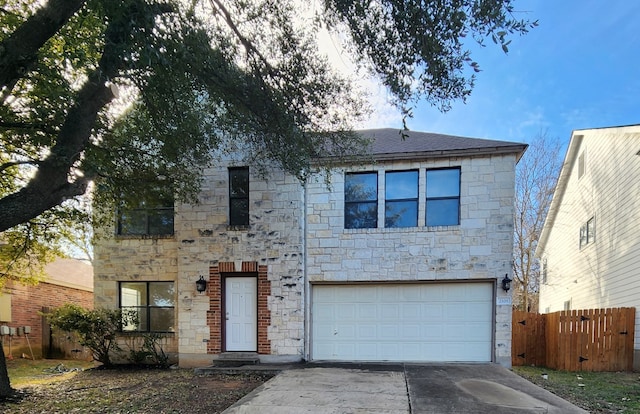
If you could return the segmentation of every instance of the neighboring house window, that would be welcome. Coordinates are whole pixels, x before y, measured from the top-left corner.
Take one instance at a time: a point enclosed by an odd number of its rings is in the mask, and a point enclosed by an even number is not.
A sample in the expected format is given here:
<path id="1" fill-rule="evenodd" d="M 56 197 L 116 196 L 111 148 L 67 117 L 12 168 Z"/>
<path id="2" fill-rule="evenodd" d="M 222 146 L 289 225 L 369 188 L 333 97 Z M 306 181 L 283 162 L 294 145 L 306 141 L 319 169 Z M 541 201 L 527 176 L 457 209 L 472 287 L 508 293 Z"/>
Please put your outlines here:
<path id="1" fill-rule="evenodd" d="M 585 153 L 584 151 L 579 155 L 578 162 L 578 177 L 579 179 L 584 175 L 586 171 L 586 166 Z"/>
<path id="2" fill-rule="evenodd" d="M 385 227 L 413 227 L 417 226 L 418 214 L 418 171 L 387 172 L 385 178 Z"/>
<path id="3" fill-rule="evenodd" d="M 426 170 L 426 226 L 438 226 L 459 225 L 460 197 L 460 168 L 448 168 L 444 169 Z"/>
<path id="4" fill-rule="evenodd" d="M 545 313 L 547 314 L 550 313 L 550 307 L 546 307 L 545 310 L 544 314 Z"/>
<path id="5" fill-rule="evenodd" d="M 567 311 L 571 310 L 571 301 L 569 300 L 570 301 L 565 301 L 564 304 L 564 310 Z"/>
<path id="6" fill-rule="evenodd" d="M 12 322 L 12 309 L 11 305 L 12 301 L 12 297 L 11 294 L 5 293 L 0 293 L 0 322 Z"/>
<path id="7" fill-rule="evenodd" d="M 378 199 L 377 182 L 377 172 L 370 172 L 368 173 L 347 173 L 345 176 L 345 228 L 349 229 L 360 228 L 377 228 L 377 222 Z"/>
<path id="8" fill-rule="evenodd" d="M 162 202 L 154 204 L 145 202 L 141 202 L 138 208 L 129 209 L 123 208 L 119 209 L 118 216 L 117 234 L 122 235 L 170 235 L 174 234 L 174 211 L 173 200 L 166 200 Z"/>
<path id="9" fill-rule="evenodd" d="M 593 217 L 587 221 L 580 229 L 580 248 L 581 248 L 595 241 L 595 218 Z"/>
<path id="10" fill-rule="evenodd" d="M 229 224 L 233 226 L 249 226 L 249 171 L 248 167 L 241 167 L 237 168 L 229 168 L 229 197 L 230 201 L 229 208 Z"/>
<path id="11" fill-rule="evenodd" d="M 120 307 L 123 312 L 134 312 L 138 318 L 138 323 L 123 325 L 122 330 L 126 332 L 175 332 L 175 315 L 174 311 L 175 301 L 175 289 L 174 282 L 120 282 L 119 286 L 120 300 Z"/>
<path id="12" fill-rule="evenodd" d="M 542 261 L 541 266 L 541 283 L 543 284 L 547 284 L 548 278 L 548 269 L 547 260 L 545 257 Z"/>

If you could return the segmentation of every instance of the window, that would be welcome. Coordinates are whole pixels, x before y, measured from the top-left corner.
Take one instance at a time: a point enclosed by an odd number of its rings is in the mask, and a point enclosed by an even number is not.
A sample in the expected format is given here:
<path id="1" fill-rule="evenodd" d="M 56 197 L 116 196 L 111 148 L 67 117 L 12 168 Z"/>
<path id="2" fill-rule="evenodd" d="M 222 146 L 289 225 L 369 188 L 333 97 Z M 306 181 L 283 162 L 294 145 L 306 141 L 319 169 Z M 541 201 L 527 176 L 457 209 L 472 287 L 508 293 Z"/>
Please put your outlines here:
<path id="1" fill-rule="evenodd" d="M 578 177 L 579 179 L 585 174 L 586 168 L 585 153 L 584 151 L 579 155 L 578 162 Z"/>
<path id="2" fill-rule="evenodd" d="M 12 310 L 11 308 L 12 298 L 11 294 L 7 293 L 0 293 L 0 321 L 5 322 L 12 322 Z"/>
<path id="3" fill-rule="evenodd" d="M 460 168 L 450 168 L 446 169 L 426 170 L 426 226 L 436 226 L 459 225 L 460 196 Z"/>
<path id="4" fill-rule="evenodd" d="M 128 209 L 124 208 L 119 209 L 118 219 L 117 234 L 122 235 L 170 235 L 174 234 L 174 211 L 173 200 L 164 200 L 155 203 L 141 202 L 137 208 Z"/>
<path id="5" fill-rule="evenodd" d="M 345 178 L 345 228 L 349 229 L 360 228 L 377 228 L 377 212 L 378 208 L 377 193 L 377 172 L 370 173 L 346 173 Z"/>
<path id="6" fill-rule="evenodd" d="M 137 324 L 130 323 L 122 326 L 122 330 L 126 332 L 175 332 L 174 298 L 175 294 L 174 282 L 120 282 L 119 286 L 120 298 L 120 307 L 123 312 L 132 312 L 136 314 L 138 319 Z"/>
<path id="7" fill-rule="evenodd" d="M 541 266 L 541 283 L 543 284 L 547 284 L 547 280 L 548 275 L 547 273 L 548 271 L 547 260 L 545 257 L 542 261 Z"/>
<path id="8" fill-rule="evenodd" d="M 580 248 L 581 248 L 595 241 L 595 218 L 593 217 L 587 221 L 580 229 Z"/>
<path id="9" fill-rule="evenodd" d="M 565 301 L 564 304 L 564 310 L 566 311 L 570 311 L 571 309 L 571 301 L 569 300 L 570 301 Z"/>
<path id="10" fill-rule="evenodd" d="M 418 171 L 402 171 L 398 172 L 387 172 L 385 178 L 385 227 L 413 227 L 417 226 L 418 214 Z"/>
<path id="11" fill-rule="evenodd" d="M 249 226 L 249 171 L 248 167 L 241 167 L 237 168 L 229 168 L 229 197 L 230 201 L 229 208 L 229 224 L 233 226 Z"/>

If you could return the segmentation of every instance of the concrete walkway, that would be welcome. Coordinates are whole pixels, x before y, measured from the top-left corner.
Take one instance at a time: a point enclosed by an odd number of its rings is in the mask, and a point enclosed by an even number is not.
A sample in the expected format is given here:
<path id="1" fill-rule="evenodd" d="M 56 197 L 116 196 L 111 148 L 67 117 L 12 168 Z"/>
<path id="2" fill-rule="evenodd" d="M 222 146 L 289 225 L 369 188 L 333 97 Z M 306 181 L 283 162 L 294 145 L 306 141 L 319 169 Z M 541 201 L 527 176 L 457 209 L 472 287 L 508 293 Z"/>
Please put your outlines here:
<path id="1" fill-rule="evenodd" d="M 367 413 L 427 414 L 436 413 L 490 413 L 494 414 L 537 413 L 587 413 L 549 392 L 528 382 L 512 372 L 495 364 L 459 364 L 431 365 L 417 364 L 413 365 L 396 365 L 361 367 L 337 366 L 304 366 L 304 368 L 285 370 L 246 396 L 224 412 L 228 414 L 237 413 L 285 414 L 292 413 L 321 413 L 334 414 Z"/>

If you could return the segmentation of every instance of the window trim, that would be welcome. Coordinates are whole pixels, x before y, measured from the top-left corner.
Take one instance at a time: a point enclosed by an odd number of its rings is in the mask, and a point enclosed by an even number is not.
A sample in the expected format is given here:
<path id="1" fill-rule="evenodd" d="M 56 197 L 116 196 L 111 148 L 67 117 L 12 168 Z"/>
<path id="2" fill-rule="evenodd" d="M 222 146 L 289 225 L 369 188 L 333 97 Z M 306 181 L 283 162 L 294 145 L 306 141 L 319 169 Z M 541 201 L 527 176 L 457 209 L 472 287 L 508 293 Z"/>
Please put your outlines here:
<path id="1" fill-rule="evenodd" d="M 429 227 L 450 226 L 459 226 L 461 220 L 460 216 L 461 214 L 461 189 L 462 175 L 461 166 L 455 167 L 427 168 L 425 172 L 425 226 Z M 441 171 L 444 170 L 458 170 L 458 196 L 436 197 L 428 197 L 428 173 L 431 171 Z M 457 218 L 455 224 L 429 224 L 428 221 L 429 214 L 427 205 L 429 201 L 442 201 L 444 200 L 457 200 Z"/>
<path id="2" fill-rule="evenodd" d="M 379 198 L 379 178 L 378 171 L 360 171 L 356 172 L 345 172 L 344 177 L 344 229 L 363 229 L 378 228 L 378 222 Z M 375 176 L 375 199 L 367 200 L 353 200 L 347 201 L 346 192 L 347 176 L 354 176 L 356 175 L 370 175 Z M 374 204 L 376 213 L 374 217 L 374 226 L 370 227 L 347 227 L 347 206 L 358 205 L 362 205 L 365 204 Z"/>
<path id="3" fill-rule="evenodd" d="M 125 281 L 118 281 L 118 306 L 121 311 L 124 309 L 139 309 L 140 312 L 144 311 L 146 315 L 146 326 L 141 329 L 129 330 L 124 330 L 121 325 L 120 331 L 123 333 L 131 333 L 135 334 L 144 333 L 175 333 L 177 329 L 176 322 L 176 293 L 175 289 L 176 285 L 176 281 L 143 281 L 131 280 Z M 146 286 L 146 305 L 142 306 L 122 306 L 122 286 L 127 283 L 144 283 Z M 169 283 L 173 284 L 174 293 L 173 306 L 159 306 L 151 305 L 150 294 L 150 284 L 167 284 Z M 172 309 L 174 330 L 159 331 L 151 330 L 151 309 Z"/>
<path id="4" fill-rule="evenodd" d="M 385 182 L 384 217 L 384 228 L 409 228 L 418 226 L 419 218 L 419 205 L 420 197 L 419 193 L 420 173 L 419 169 L 409 169 L 405 170 L 394 170 L 384 171 Z M 410 172 L 416 174 L 416 185 L 415 192 L 416 196 L 413 198 L 387 198 L 388 184 L 388 175 L 396 173 L 408 173 Z M 390 201 L 391 203 L 410 202 L 415 202 L 415 225 L 411 226 L 387 226 L 387 205 Z"/>
<path id="5" fill-rule="evenodd" d="M 580 232 L 579 245 L 580 249 L 581 249 L 594 243 L 596 238 L 595 220 L 595 216 L 590 217 L 580 228 Z"/>

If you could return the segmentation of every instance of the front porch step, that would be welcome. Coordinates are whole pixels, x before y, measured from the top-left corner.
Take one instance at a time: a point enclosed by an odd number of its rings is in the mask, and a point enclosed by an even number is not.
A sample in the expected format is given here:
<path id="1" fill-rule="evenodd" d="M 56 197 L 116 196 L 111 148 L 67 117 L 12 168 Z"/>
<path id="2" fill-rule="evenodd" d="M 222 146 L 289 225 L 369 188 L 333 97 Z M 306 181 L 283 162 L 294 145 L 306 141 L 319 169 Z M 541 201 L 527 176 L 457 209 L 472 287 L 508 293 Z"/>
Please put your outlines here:
<path id="1" fill-rule="evenodd" d="M 219 354 L 218 358 L 213 360 L 213 367 L 237 367 L 245 365 L 256 365 L 260 363 L 260 360 L 257 353 L 237 352 L 227 352 Z"/>

